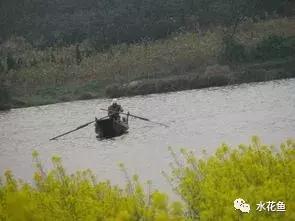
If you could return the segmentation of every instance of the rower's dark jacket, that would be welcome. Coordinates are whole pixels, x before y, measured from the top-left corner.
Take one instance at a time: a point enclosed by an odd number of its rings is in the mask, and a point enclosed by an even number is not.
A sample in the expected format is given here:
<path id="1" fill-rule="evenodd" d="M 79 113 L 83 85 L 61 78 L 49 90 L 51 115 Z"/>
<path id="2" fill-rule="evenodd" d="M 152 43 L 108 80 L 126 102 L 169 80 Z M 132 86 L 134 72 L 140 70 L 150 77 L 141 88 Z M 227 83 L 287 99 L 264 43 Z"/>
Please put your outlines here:
<path id="1" fill-rule="evenodd" d="M 122 109 L 121 105 L 115 103 L 113 104 L 112 105 L 108 107 L 108 116 L 112 117 L 116 119 L 119 119 L 120 117 L 120 112 L 123 112 L 123 107 Z"/>

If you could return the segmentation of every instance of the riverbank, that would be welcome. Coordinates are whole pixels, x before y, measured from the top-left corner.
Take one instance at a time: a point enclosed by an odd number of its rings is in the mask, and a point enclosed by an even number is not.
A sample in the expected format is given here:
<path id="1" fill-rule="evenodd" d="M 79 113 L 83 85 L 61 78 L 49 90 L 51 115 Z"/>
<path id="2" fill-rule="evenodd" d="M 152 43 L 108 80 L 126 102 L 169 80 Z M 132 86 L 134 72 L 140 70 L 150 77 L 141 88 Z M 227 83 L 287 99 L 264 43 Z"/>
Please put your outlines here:
<path id="1" fill-rule="evenodd" d="M 13 38 L 9 41 L 1 44 L 0 49 L 4 59 L 0 59 L 0 68 L 4 70 L 0 77 L 5 79 L 11 97 L 10 102 L 1 106 L 9 106 L 13 108 L 34 106 L 76 100 L 106 97 L 129 96 L 140 94 L 156 93 L 179 90 L 224 85 L 283 78 L 293 77 L 293 69 L 289 67 L 290 60 L 295 54 L 295 33 L 294 28 L 295 18 L 279 18 L 255 22 L 249 20 L 241 24 L 234 39 L 228 40 L 224 38 L 223 27 L 214 27 L 192 33 L 185 32 L 172 34 L 168 39 L 131 44 L 124 44 L 116 45 L 105 51 L 100 52 L 94 51 L 92 47 L 84 42 L 79 45 L 72 45 L 67 47 L 38 49 L 34 48 L 22 38 Z"/>
<path id="2" fill-rule="evenodd" d="M 0 220 L 91 220 L 134 221 L 140 220 L 161 221 L 224 220 L 237 220 L 244 216 L 250 220 L 259 218 L 259 220 L 290 220 L 294 215 L 294 173 L 295 141 L 290 139 L 282 143 L 280 147 L 276 149 L 272 146 L 262 144 L 258 137 L 253 137 L 250 145 L 241 144 L 237 147 L 232 148 L 225 144 L 221 145 L 213 155 L 201 159 L 196 157 L 193 152 L 183 149 L 179 152 L 169 148 L 171 160 L 171 171 L 162 172 L 175 192 L 180 197 L 181 201 L 172 202 L 167 193 L 159 191 L 153 188 L 152 181 L 148 181 L 144 184 L 140 181 L 139 176 L 135 175 L 131 177 L 123 164 L 118 165 L 126 181 L 125 187 L 112 185 L 110 181 L 97 180 L 94 172 L 89 170 L 79 171 L 71 174 L 64 168 L 60 157 L 56 156 L 52 157 L 52 169 L 45 168 L 41 161 L 37 152 L 33 152 L 33 159 L 36 170 L 33 177 L 33 184 L 26 183 L 14 177 L 11 171 L 6 171 L 0 183 Z M 274 212 L 254 210 L 257 203 L 271 198 L 274 202 Z M 246 201 L 248 210 L 244 210 L 239 204 L 234 202 L 238 197 Z M 283 211 L 279 211 L 278 202 L 284 206 Z"/>
<path id="3" fill-rule="evenodd" d="M 294 64 L 295 60 L 292 56 L 287 58 L 264 62 L 239 65 L 211 65 L 196 73 L 190 73 L 179 75 L 168 76 L 164 78 L 142 79 L 120 84 L 108 82 L 109 86 L 104 86 L 98 81 L 94 81 L 81 86 L 77 85 L 73 85 L 69 87 L 60 87 L 45 89 L 34 95 L 16 98 L 12 98 L 8 103 L 1 106 L 0 110 L 6 110 L 12 108 L 35 106 L 78 100 L 94 99 L 108 97 L 117 97 L 141 95 L 145 95 L 155 93 L 161 93 L 177 91 L 229 85 L 246 83 L 267 81 L 290 78 L 295 78 L 295 68 Z"/>
<path id="4" fill-rule="evenodd" d="M 203 72 L 191 73 L 184 75 L 179 75 L 156 79 L 147 79 L 134 81 L 124 84 L 115 84 L 107 87 L 106 92 L 107 96 L 112 97 L 143 95 L 155 93 L 161 93 L 184 90 L 197 89 L 211 87 L 222 86 L 245 83 L 267 81 L 279 79 L 291 78 L 295 78 L 295 68 L 294 64 L 295 60 L 294 58 L 288 58 L 281 60 L 271 61 L 260 63 L 256 63 L 245 65 L 232 66 L 224 65 L 216 65 L 208 66 Z"/>

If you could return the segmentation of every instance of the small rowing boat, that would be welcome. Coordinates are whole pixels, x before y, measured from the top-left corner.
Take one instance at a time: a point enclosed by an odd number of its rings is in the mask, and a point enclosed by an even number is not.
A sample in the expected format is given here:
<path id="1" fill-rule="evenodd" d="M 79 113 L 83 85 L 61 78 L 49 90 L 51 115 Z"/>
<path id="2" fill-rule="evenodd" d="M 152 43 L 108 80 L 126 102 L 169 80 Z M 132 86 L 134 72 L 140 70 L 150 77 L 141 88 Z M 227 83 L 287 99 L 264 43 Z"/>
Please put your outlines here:
<path id="1" fill-rule="evenodd" d="M 91 124 L 95 123 L 95 131 L 97 135 L 97 137 L 101 139 L 110 138 L 122 135 L 123 134 L 128 132 L 129 126 L 128 124 L 129 116 L 132 117 L 142 120 L 168 127 L 168 125 L 161 123 L 153 121 L 149 119 L 131 114 L 129 112 L 127 113 L 120 112 L 120 114 L 124 115 L 127 117 L 123 117 L 111 115 L 114 117 L 106 116 L 99 119 L 95 118 L 95 120 L 83 124 L 74 129 L 54 137 L 49 140 L 56 140 L 56 139 L 76 131 L 86 127 Z M 108 111 L 109 110 L 103 109 L 100 110 Z"/>
<path id="2" fill-rule="evenodd" d="M 97 135 L 98 138 L 102 139 L 106 138 L 110 138 L 122 135 L 122 134 L 127 133 L 128 129 L 129 129 L 128 122 L 128 115 L 127 117 L 123 117 L 122 120 L 112 118 L 108 117 L 108 118 L 99 119 L 95 118 L 95 131 Z"/>

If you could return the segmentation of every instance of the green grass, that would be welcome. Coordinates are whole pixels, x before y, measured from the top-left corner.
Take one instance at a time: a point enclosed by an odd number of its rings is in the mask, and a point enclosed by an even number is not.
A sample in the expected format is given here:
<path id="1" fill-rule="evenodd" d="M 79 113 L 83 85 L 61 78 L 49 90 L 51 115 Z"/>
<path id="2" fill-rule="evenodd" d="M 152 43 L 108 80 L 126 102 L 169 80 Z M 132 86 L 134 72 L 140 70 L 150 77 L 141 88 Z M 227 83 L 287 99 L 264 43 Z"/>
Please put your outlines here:
<path id="1" fill-rule="evenodd" d="M 240 28 L 240 30 L 238 36 L 239 40 L 245 45 L 249 46 L 254 45 L 260 41 L 266 36 L 273 35 L 283 36 L 286 37 L 295 36 L 295 31 L 293 27 L 294 27 L 295 23 L 295 18 L 293 17 L 291 18 L 286 18 L 274 19 L 266 21 L 254 23 L 250 22 L 245 22 Z"/>
<path id="2" fill-rule="evenodd" d="M 104 86 L 102 84 L 105 82 L 99 82 L 95 80 L 84 84 L 70 84 L 62 86 L 54 86 L 41 88 L 31 95 L 23 96 L 19 98 L 14 98 L 12 101 L 12 107 L 19 107 L 30 106 L 43 105 L 61 102 L 65 102 L 69 101 L 89 99 L 100 98 L 105 96 Z M 16 94 L 15 97 L 19 97 Z"/>

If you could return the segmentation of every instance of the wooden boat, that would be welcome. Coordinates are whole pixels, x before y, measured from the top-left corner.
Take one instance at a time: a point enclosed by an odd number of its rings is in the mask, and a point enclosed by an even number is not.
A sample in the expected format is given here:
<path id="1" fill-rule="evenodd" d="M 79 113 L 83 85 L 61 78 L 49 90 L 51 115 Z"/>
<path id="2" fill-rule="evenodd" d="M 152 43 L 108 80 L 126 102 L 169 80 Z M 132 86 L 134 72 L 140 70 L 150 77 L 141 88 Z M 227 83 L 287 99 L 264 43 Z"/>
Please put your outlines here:
<path id="1" fill-rule="evenodd" d="M 78 126 L 77 128 L 64 133 L 54 137 L 49 140 L 55 140 L 60 137 L 64 136 L 73 132 L 81 129 L 95 122 L 95 132 L 97 133 L 97 137 L 101 139 L 105 138 L 109 138 L 119 136 L 127 132 L 129 128 L 128 123 L 129 116 L 153 123 L 167 127 L 169 126 L 162 123 L 152 121 L 146 118 L 130 114 L 129 112 L 127 113 L 120 112 L 120 114 L 122 114 L 126 116 L 121 119 L 120 117 L 117 119 L 111 118 L 108 116 L 99 119 L 95 118 L 95 121 L 91 121 L 82 125 Z M 109 110 L 101 109 L 102 110 L 108 111 Z"/>
<path id="2" fill-rule="evenodd" d="M 99 119 L 95 118 L 95 132 L 97 133 L 97 137 L 101 139 L 108 138 L 119 136 L 127 132 L 129 128 L 128 123 L 128 115 L 127 117 L 123 117 L 122 120 L 116 120 L 112 118 L 108 117 L 108 118 Z"/>

